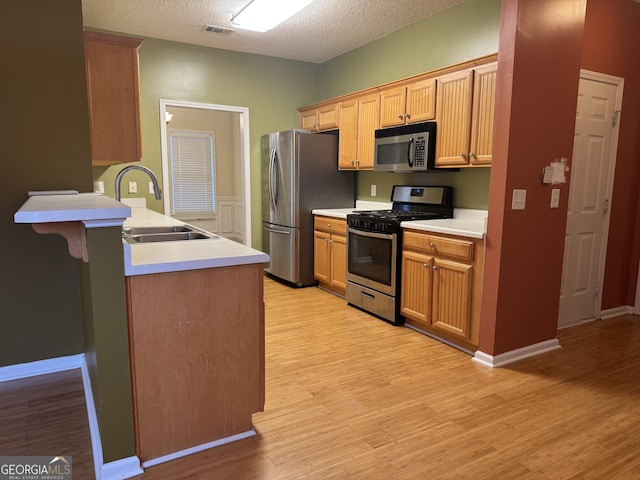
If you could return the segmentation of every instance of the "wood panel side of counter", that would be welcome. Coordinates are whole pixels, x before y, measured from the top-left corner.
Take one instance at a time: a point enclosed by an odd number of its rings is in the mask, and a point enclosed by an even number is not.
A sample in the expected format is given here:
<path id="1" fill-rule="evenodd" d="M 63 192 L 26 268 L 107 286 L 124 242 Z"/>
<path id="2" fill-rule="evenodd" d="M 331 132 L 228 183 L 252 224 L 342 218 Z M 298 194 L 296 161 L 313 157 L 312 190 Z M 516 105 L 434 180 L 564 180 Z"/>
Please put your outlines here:
<path id="1" fill-rule="evenodd" d="M 263 273 L 261 264 L 237 266 L 127 277 L 128 312 L 136 436 L 136 451 L 143 462 L 250 430 L 252 426 L 252 413 L 264 410 L 264 326 Z"/>

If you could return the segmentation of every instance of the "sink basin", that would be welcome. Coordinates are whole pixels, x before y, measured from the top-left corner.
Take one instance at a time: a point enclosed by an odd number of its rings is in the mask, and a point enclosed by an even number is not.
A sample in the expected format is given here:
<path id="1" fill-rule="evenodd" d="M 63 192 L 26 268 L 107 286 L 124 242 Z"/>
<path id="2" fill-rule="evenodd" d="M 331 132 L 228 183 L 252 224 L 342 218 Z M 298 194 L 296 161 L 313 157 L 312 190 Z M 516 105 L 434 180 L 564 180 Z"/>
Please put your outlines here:
<path id="1" fill-rule="evenodd" d="M 215 239 L 219 236 L 206 232 L 197 230 L 195 228 L 185 225 L 182 226 L 143 227 L 135 227 L 123 229 L 123 238 L 129 243 L 152 243 L 159 242 L 182 241 L 209 239 Z"/>
<path id="2" fill-rule="evenodd" d="M 199 232 L 188 231 L 190 232 L 161 233 L 149 234 L 143 234 L 131 235 L 124 238 L 128 241 L 131 240 L 132 242 L 137 243 L 162 242 L 173 241 L 179 241 L 192 240 L 216 238 L 217 237 L 212 237 Z"/>
<path id="3" fill-rule="evenodd" d="M 155 234 L 164 233 L 187 232 L 191 232 L 195 230 L 185 225 L 179 226 L 170 226 L 148 227 L 138 227 L 124 228 L 122 232 L 126 235 Z"/>

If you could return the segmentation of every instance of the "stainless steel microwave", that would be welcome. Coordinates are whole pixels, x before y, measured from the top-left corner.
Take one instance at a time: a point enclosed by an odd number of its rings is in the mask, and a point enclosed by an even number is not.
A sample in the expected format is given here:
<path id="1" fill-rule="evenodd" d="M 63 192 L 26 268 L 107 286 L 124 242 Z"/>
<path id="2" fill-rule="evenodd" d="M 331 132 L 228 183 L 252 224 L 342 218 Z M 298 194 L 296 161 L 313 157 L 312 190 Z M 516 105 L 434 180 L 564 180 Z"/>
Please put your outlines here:
<path id="1" fill-rule="evenodd" d="M 436 128 L 436 122 L 425 122 L 421 123 L 375 130 L 374 171 L 409 172 L 417 172 L 430 170 L 434 168 L 435 156 Z"/>

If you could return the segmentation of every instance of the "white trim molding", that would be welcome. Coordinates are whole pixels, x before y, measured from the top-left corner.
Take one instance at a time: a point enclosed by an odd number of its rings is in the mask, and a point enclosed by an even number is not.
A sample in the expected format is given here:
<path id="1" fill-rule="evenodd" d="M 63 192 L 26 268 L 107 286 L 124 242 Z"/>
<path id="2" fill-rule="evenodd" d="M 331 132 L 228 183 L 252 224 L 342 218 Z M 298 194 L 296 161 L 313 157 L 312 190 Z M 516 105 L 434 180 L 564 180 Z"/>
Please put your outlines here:
<path id="1" fill-rule="evenodd" d="M 139 460 L 137 456 L 134 456 L 125 458 L 103 464 L 101 469 L 100 476 L 96 475 L 96 480 L 118 480 L 130 478 L 144 473 Z"/>
<path id="2" fill-rule="evenodd" d="M 145 461 L 142 465 L 146 468 L 156 465 L 179 458 L 202 451 L 226 444 L 254 436 L 256 435 L 255 430 L 249 430 L 247 431 L 200 445 L 159 457 Z"/>
<path id="3" fill-rule="evenodd" d="M 26 363 L 0 367 L 0 382 L 25 378 L 76 369 L 80 369 L 82 376 L 93 455 L 95 476 L 96 480 L 120 480 L 132 477 L 143 473 L 138 457 L 134 456 L 107 463 L 103 463 L 102 447 L 94 401 L 91 387 L 89 374 L 84 354 L 77 354 L 69 356 L 60 357 Z"/>
<path id="4" fill-rule="evenodd" d="M 77 354 L 68 356 L 25 363 L 0 367 L 0 382 L 30 377 L 80 368 L 84 363 L 84 354 Z"/>
<path id="5" fill-rule="evenodd" d="M 493 356 L 480 351 L 476 351 L 472 360 L 476 362 L 492 368 L 502 367 L 520 360 L 535 356 L 561 348 L 558 339 L 552 339 L 541 342 Z"/>
<path id="6" fill-rule="evenodd" d="M 620 306 L 601 311 L 600 316 L 602 320 L 616 317 L 625 315 L 629 315 L 634 314 L 634 307 L 630 306 Z"/>

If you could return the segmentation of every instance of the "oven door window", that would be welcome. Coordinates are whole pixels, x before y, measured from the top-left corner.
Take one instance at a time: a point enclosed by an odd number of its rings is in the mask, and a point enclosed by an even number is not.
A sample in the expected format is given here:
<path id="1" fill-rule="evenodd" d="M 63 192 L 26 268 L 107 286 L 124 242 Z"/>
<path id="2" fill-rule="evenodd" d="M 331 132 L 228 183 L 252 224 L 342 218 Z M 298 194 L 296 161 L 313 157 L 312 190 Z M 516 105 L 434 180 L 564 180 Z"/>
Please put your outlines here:
<path id="1" fill-rule="evenodd" d="M 351 230 L 349 231 L 348 252 L 348 273 L 389 287 L 393 286 L 394 252 L 394 239 L 395 235 L 389 235 L 369 234 L 366 232 L 358 232 Z"/>

